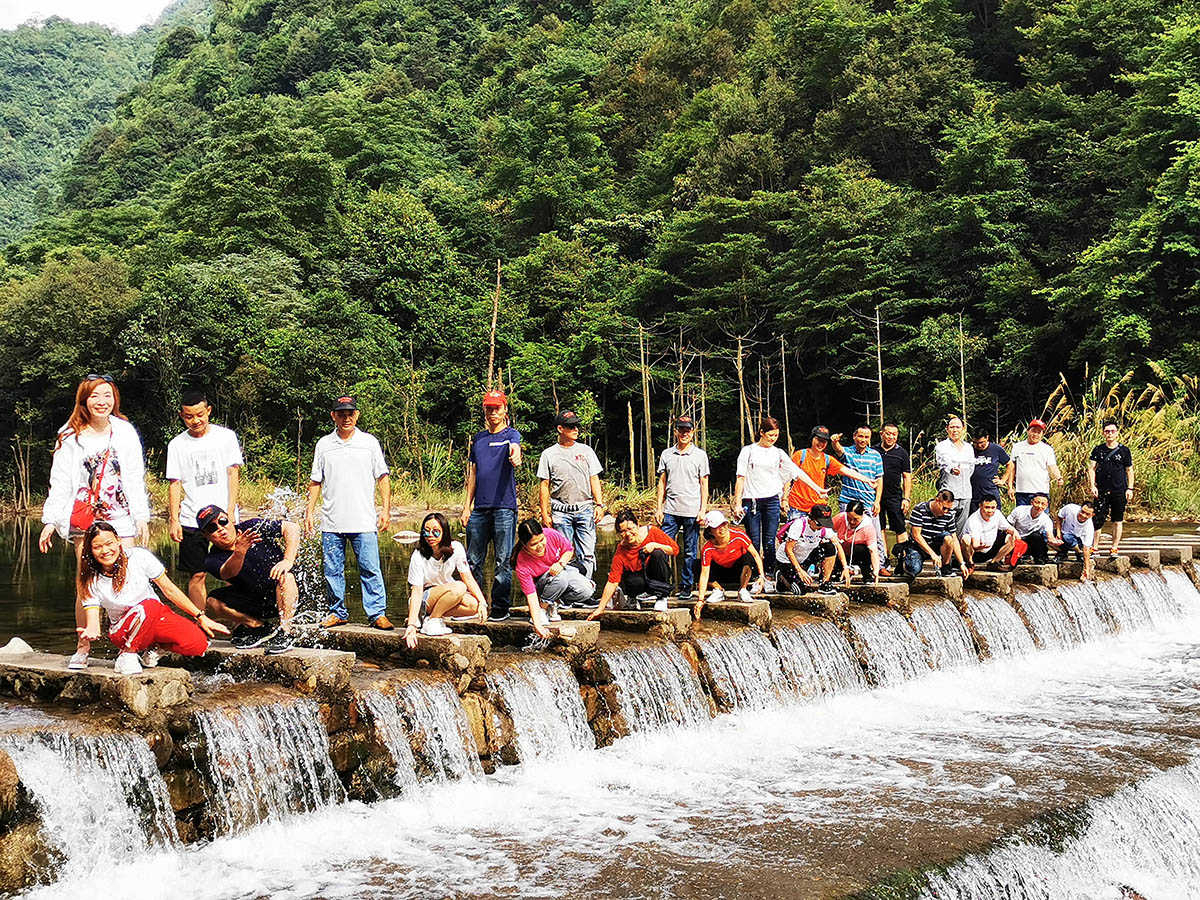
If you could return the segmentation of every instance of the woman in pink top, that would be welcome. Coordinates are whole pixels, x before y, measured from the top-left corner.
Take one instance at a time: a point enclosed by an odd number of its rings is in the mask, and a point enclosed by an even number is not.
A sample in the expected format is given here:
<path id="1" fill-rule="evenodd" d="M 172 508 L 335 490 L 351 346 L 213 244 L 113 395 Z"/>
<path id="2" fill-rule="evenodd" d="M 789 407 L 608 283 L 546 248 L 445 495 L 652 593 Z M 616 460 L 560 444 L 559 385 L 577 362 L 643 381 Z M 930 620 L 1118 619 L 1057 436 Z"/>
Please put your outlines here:
<path id="1" fill-rule="evenodd" d="M 840 513 L 833 518 L 834 528 L 842 545 L 849 565 L 857 566 L 864 582 L 868 572 L 872 573 L 873 582 L 878 583 L 880 562 L 876 546 L 876 533 L 871 519 L 865 515 L 865 506 L 861 501 L 853 500 L 848 503 L 844 512 Z"/>
<path id="2" fill-rule="evenodd" d="M 515 579 L 526 597 L 535 631 L 542 637 L 550 637 L 542 615 L 550 622 L 562 621 L 557 608 L 576 606 L 585 607 L 594 606 L 595 584 L 571 564 L 575 556 L 570 540 L 553 528 L 545 527 L 536 519 L 530 517 L 519 524 L 517 531 L 516 549 L 513 561 Z"/>

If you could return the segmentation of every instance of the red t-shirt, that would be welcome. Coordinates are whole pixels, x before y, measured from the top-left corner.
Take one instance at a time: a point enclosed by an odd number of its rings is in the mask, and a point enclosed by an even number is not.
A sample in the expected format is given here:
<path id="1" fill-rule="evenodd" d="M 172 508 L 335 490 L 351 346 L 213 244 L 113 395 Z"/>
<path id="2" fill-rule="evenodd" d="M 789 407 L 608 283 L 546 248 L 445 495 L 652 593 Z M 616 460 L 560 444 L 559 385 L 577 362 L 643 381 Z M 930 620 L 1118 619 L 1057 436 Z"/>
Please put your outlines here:
<path id="1" fill-rule="evenodd" d="M 627 570 L 635 572 L 643 570 L 643 563 L 639 556 L 640 550 L 648 543 L 662 544 L 671 548 L 669 555 L 674 556 L 679 552 L 677 543 L 656 526 L 650 526 L 646 537 L 637 547 L 631 548 L 622 541 L 618 541 L 608 577 L 609 583 L 618 583 L 623 572 Z"/>
<path id="2" fill-rule="evenodd" d="M 725 567 L 730 567 L 753 547 L 746 531 L 730 526 L 730 540 L 724 547 L 719 548 L 710 540 L 704 543 L 701 554 L 701 563 L 702 567 L 714 564 Z"/>

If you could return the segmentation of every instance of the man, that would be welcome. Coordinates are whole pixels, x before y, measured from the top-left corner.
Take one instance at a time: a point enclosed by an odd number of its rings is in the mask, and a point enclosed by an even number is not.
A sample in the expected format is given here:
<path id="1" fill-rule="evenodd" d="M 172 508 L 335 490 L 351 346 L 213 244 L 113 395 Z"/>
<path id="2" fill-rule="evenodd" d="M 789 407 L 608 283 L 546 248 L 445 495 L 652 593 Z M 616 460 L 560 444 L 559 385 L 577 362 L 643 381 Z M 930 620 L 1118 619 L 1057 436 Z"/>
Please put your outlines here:
<path id="1" fill-rule="evenodd" d="M 1014 548 L 1015 539 L 1012 526 L 1000 510 L 998 497 L 984 496 L 977 509 L 968 517 L 962 541 L 962 547 L 965 561 L 969 569 L 991 562 L 999 571 L 1006 571 L 1009 567 L 1006 561 Z"/>
<path id="2" fill-rule="evenodd" d="M 1109 419 L 1102 424 L 1104 443 L 1094 448 L 1089 458 L 1088 475 L 1091 492 L 1096 499 L 1095 535 L 1093 549 L 1097 547 L 1106 519 L 1112 516 L 1112 541 L 1109 552 L 1111 556 L 1117 556 L 1123 532 L 1123 517 L 1127 504 L 1133 498 L 1134 476 L 1132 455 L 1128 447 L 1119 442 L 1119 429 L 1115 420 Z"/>
<path id="3" fill-rule="evenodd" d="M 592 448 L 578 441 L 582 421 L 573 411 L 567 410 L 555 418 L 558 442 L 541 452 L 537 472 L 542 526 L 555 528 L 572 542 L 578 562 L 583 566 L 585 576 L 593 578 L 596 567 L 595 549 L 596 537 L 596 523 L 604 508 L 602 489 L 599 478 L 602 467 Z"/>
<path id="4" fill-rule="evenodd" d="M 468 563 L 477 584 L 484 585 L 484 567 L 490 542 L 494 551 L 494 576 L 490 596 L 491 618 L 498 621 L 508 619 L 511 603 L 513 546 L 515 541 L 518 508 L 515 481 L 515 470 L 521 463 L 521 434 L 509 423 L 507 397 L 503 391 L 493 390 L 485 393 L 482 403 L 486 427 L 475 435 L 470 445 L 465 498 L 461 520 L 466 529 Z"/>
<path id="5" fill-rule="evenodd" d="M 910 456 L 907 450 L 898 443 L 898 426 L 888 422 L 881 431 L 881 443 L 874 448 L 880 453 L 883 464 L 883 489 L 881 498 L 880 519 L 881 528 L 877 532 L 880 560 L 888 559 L 884 528 L 891 529 L 896 536 L 896 551 L 899 558 L 903 543 L 907 540 L 906 527 L 906 517 L 911 506 L 912 477 Z M 885 567 L 879 573 L 885 577 L 892 574 L 891 570 Z"/>
<path id="6" fill-rule="evenodd" d="M 1085 500 L 1079 504 L 1065 504 L 1057 514 L 1057 529 L 1061 543 L 1057 555 L 1057 562 L 1067 561 L 1070 550 L 1075 550 L 1077 558 L 1083 562 L 1082 580 L 1088 580 L 1091 572 L 1091 559 L 1095 535 L 1093 517 L 1096 513 L 1092 500 Z"/>
<path id="7" fill-rule="evenodd" d="M 390 523 L 390 474 L 376 437 L 357 429 L 359 411 L 353 397 L 343 396 L 337 399 L 331 411 L 336 430 L 317 441 L 311 472 L 304 526 L 305 534 L 315 533 L 315 509 L 318 497 L 322 499 L 322 543 L 325 577 L 330 603 L 330 613 L 321 623 L 322 627 L 331 628 L 348 623 L 348 613 L 345 603 L 345 549 L 347 542 L 353 548 L 361 578 L 364 611 L 371 627 L 392 631 L 393 626 L 386 616 L 386 595 L 380 566 L 378 532 L 386 531 Z M 375 503 L 377 489 L 382 506 L 377 510 Z"/>
<path id="8" fill-rule="evenodd" d="M 806 515 L 792 520 L 781 539 L 776 544 L 776 560 L 781 582 L 797 594 L 800 584 L 812 587 L 815 583 L 821 594 L 837 593 L 831 579 L 835 564 L 841 563 L 844 585 L 850 587 L 851 575 L 846 556 L 833 525 L 830 507 L 825 504 L 814 504 Z M 821 575 L 819 585 L 808 571 L 810 565 Z"/>
<path id="9" fill-rule="evenodd" d="M 662 523 L 662 530 L 675 541 L 683 531 L 683 551 L 680 576 L 680 596 L 686 599 L 691 595 L 697 574 L 700 528 L 708 506 L 709 460 L 707 454 L 693 443 L 694 423 L 689 416 L 681 415 L 674 424 L 675 444 L 662 452 L 657 465 L 658 479 L 657 489 L 656 520 Z"/>
<path id="10" fill-rule="evenodd" d="M 633 600 L 636 609 L 644 602 L 652 602 L 656 611 L 664 612 L 668 610 L 667 597 L 670 591 L 671 569 L 670 558 L 678 555 L 679 547 L 674 540 L 657 527 L 639 525 L 636 515 L 627 508 L 620 511 L 616 519 L 618 539 L 607 580 L 597 607 L 587 618 L 596 619 L 606 609 L 619 587 L 626 600 Z"/>
<path id="11" fill-rule="evenodd" d="M 1005 482 L 1000 476 L 1000 466 L 1009 464 L 1010 456 L 1000 445 L 991 442 L 989 431 L 985 428 L 977 432 L 973 442 L 975 454 L 974 467 L 971 478 L 971 513 L 975 512 L 986 498 L 994 498 L 999 508 L 1000 495 L 1000 486 Z"/>
<path id="12" fill-rule="evenodd" d="M 879 516 L 882 502 L 883 482 L 883 460 L 879 452 L 870 446 L 871 430 L 868 426 L 858 426 L 853 435 L 853 444 L 845 450 L 833 439 L 834 452 L 839 454 L 843 466 L 853 470 L 870 481 L 850 478 L 843 474 L 839 495 L 840 511 L 844 513 L 851 502 L 857 501 L 861 503 L 877 534 L 881 527 Z"/>
<path id="13" fill-rule="evenodd" d="M 1029 504 L 1016 506 L 1008 517 L 1017 541 L 1011 561 L 1014 565 L 1027 557 L 1036 564 L 1045 564 L 1049 563 L 1048 550 L 1050 546 L 1057 547 L 1063 544 L 1056 535 L 1053 521 L 1047 510 L 1049 498 L 1046 492 L 1038 492 L 1031 496 Z"/>
<path id="14" fill-rule="evenodd" d="M 212 592 L 207 598 L 205 609 L 213 618 L 234 626 L 230 641 L 236 647 L 242 649 L 263 645 L 266 655 L 285 653 L 292 645 L 291 625 L 299 592 L 293 569 L 300 542 L 300 528 L 292 522 L 257 518 L 235 525 L 223 508 L 211 503 L 196 515 L 201 531 L 212 544 L 213 550 L 206 555 L 204 571 L 229 584 Z M 278 614 L 279 627 L 269 623 Z"/>
<path id="15" fill-rule="evenodd" d="M 170 441 L 167 448 L 166 475 L 168 482 L 169 533 L 171 540 L 180 544 L 178 569 L 190 577 L 187 589 L 189 598 L 197 608 L 204 608 L 206 589 L 205 559 L 208 553 L 208 543 L 197 522 L 197 511 L 211 504 L 223 506 L 236 514 L 239 483 L 239 469 L 244 463 L 237 436 L 232 430 L 209 422 L 212 409 L 203 391 L 191 390 L 182 395 L 180 414 L 186 429 Z"/>
<path id="16" fill-rule="evenodd" d="M 972 494 L 972 476 L 975 464 L 975 451 L 963 438 L 964 424 L 961 418 L 956 415 L 948 419 L 946 429 L 947 437 L 935 446 L 935 461 L 938 468 L 938 488 L 952 493 L 956 499 L 955 516 L 955 531 L 959 537 L 963 533 L 969 513 L 969 498 Z"/>
<path id="17" fill-rule="evenodd" d="M 1040 419 L 1036 418 L 1029 423 L 1026 440 L 1016 444 L 1010 455 L 1011 459 L 1004 476 L 1006 488 L 1018 506 L 1030 506 L 1035 493 L 1049 494 L 1051 477 L 1060 487 L 1065 482 L 1058 468 L 1055 451 L 1043 439 L 1047 425 Z"/>
<path id="18" fill-rule="evenodd" d="M 794 452 L 791 459 L 810 480 L 820 489 L 824 489 L 826 476 L 839 475 L 843 480 L 843 487 L 848 480 L 861 482 L 866 485 L 874 499 L 875 480 L 843 465 L 837 458 L 826 451 L 831 442 L 831 434 L 825 426 L 817 425 L 810 433 L 810 447 Z M 802 478 L 796 477 L 788 493 L 789 519 L 807 515 L 813 506 L 824 503 L 824 498 Z M 835 443 L 834 447 L 840 455 L 841 448 Z"/>
<path id="19" fill-rule="evenodd" d="M 937 575 L 945 577 L 956 574 L 951 561 L 952 556 L 964 577 L 969 575 L 971 570 L 965 563 L 956 531 L 957 518 L 954 493 L 943 488 L 930 500 L 917 504 L 912 510 L 909 520 L 911 546 L 906 548 L 906 564 L 914 577 L 923 567 L 924 558 L 932 560 Z"/>

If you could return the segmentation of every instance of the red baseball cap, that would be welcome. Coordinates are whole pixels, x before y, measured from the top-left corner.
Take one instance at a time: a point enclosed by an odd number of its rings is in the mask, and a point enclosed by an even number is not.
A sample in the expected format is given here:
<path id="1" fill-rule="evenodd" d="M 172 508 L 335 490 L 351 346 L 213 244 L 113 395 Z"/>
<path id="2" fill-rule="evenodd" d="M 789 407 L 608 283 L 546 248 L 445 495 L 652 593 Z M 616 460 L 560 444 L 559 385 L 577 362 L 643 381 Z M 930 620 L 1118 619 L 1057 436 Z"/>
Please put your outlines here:
<path id="1" fill-rule="evenodd" d="M 507 398 L 504 392 L 499 390 L 490 390 L 483 396 L 482 407 L 498 407 L 507 405 Z"/>
<path id="2" fill-rule="evenodd" d="M 1039 428 L 1044 431 L 1047 427 L 1045 422 L 1039 418 L 1034 418 L 1029 424 L 1028 428 Z"/>

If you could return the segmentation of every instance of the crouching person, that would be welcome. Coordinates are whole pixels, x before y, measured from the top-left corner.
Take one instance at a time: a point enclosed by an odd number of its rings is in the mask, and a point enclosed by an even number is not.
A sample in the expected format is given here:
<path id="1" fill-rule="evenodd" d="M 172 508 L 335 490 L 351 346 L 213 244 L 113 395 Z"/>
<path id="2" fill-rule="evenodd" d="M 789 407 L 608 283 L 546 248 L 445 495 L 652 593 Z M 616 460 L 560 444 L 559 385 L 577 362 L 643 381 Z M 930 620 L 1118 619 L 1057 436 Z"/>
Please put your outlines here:
<path id="1" fill-rule="evenodd" d="M 256 518 L 235 524 L 223 509 L 215 505 L 207 505 L 196 516 L 199 529 L 213 547 L 203 562 L 203 571 L 228 584 L 208 595 L 206 609 L 214 618 L 233 626 L 230 643 L 239 650 L 262 646 L 267 655 L 283 654 L 293 646 L 292 625 L 298 594 L 298 588 L 293 569 L 300 542 L 301 529 L 296 523 Z"/>
<path id="2" fill-rule="evenodd" d="M 757 571 L 756 590 L 763 591 L 765 584 L 764 563 L 755 545 L 745 531 L 730 525 L 724 513 L 719 510 L 709 510 L 704 517 L 706 539 L 700 554 L 700 564 L 698 600 L 693 609 L 693 616 L 698 621 L 701 617 L 704 604 L 724 601 L 725 589 L 737 585 L 739 599 L 748 602 L 753 599 L 747 585 Z"/>
<path id="3" fill-rule="evenodd" d="M 187 656 L 200 656 L 207 650 L 208 640 L 214 633 L 228 634 L 228 629 L 207 617 L 167 576 L 163 565 L 152 553 L 142 548 L 125 549 L 113 526 L 100 520 L 89 527 L 83 537 L 78 580 L 86 621 L 80 636 L 90 641 L 100 637 L 100 609 L 104 609 L 110 619 L 109 638 L 120 652 L 115 662 L 115 672 L 124 675 L 140 674 L 143 668 L 157 666 L 159 652 L 172 652 Z M 171 611 L 158 597 L 153 586 L 157 587 L 169 601 L 187 614 L 188 619 Z"/>
<path id="4" fill-rule="evenodd" d="M 551 635 L 545 623 L 561 621 L 559 608 L 593 606 L 594 582 L 581 571 L 572 543 L 565 535 L 553 528 L 545 527 L 534 517 L 521 522 L 517 528 L 516 547 L 512 563 L 515 578 L 527 601 L 530 618 L 536 633 L 545 639 Z"/>
<path id="5" fill-rule="evenodd" d="M 938 575 L 944 577 L 960 573 L 965 577 L 970 575 L 970 569 L 964 561 L 961 547 L 956 535 L 957 511 L 953 492 L 943 488 L 933 498 L 914 507 L 909 517 L 910 541 L 906 546 L 903 564 L 906 573 L 914 577 L 920 573 L 926 558 L 932 562 Z"/>
<path id="6" fill-rule="evenodd" d="M 679 554 L 678 544 L 658 527 L 639 525 L 636 515 L 626 507 L 617 514 L 616 529 L 619 537 L 605 587 L 601 595 L 598 608 L 589 618 L 594 620 L 608 606 L 619 588 L 623 596 L 622 607 L 627 603 L 637 609 L 643 601 L 653 603 L 655 611 L 666 611 L 668 607 L 667 597 L 671 593 L 673 576 L 671 559 Z"/>
<path id="7" fill-rule="evenodd" d="M 1014 533 L 1011 525 L 999 508 L 997 498 L 987 495 L 981 499 L 977 508 L 968 518 L 962 540 L 962 549 L 968 570 L 991 562 L 993 567 L 1003 572 L 1010 568 L 1007 560 L 1014 548 Z"/>
<path id="8" fill-rule="evenodd" d="M 442 513 L 429 513 L 422 522 L 418 544 L 410 558 L 407 582 L 410 588 L 409 608 L 404 640 L 410 649 L 416 647 L 418 629 L 425 636 L 445 636 L 453 633 L 443 620 L 485 622 L 487 618 L 487 602 L 471 571 L 463 543 L 452 540 L 447 518 Z"/>
<path id="9" fill-rule="evenodd" d="M 1059 548 L 1063 543 L 1056 535 L 1053 520 L 1047 509 L 1049 501 L 1048 495 L 1043 492 L 1035 492 L 1028 505 L 1019 505 L 1013 509 L 1008 517 L 1016 536 L 1015 548 L 1010 563 L 1015 565 L 1023 561 L 1031 562 L 1035 564 L 1047 564 L 1049 560 L 1049 548 Z"/>
<path id="10" fill-rule="evenodd" d="M 793 593 L 801 593 L 801 585 L 811 587 L 816 585 L 821 594 L 835 594 L 836 589 L 831 580 L 835 564 L 840 564 L 845 586 L 850 587 L 851 575 L 841 543 L 833 526 L 830 507 L 825 504 L 816 504 L 810 510 L 808 516 L 792 520 L 778 537 L 776 549 L 777 567 L 781 584 L 785 584 Z M 819 584 L 807 570 L 811 565 L 820 578 Z"/>

